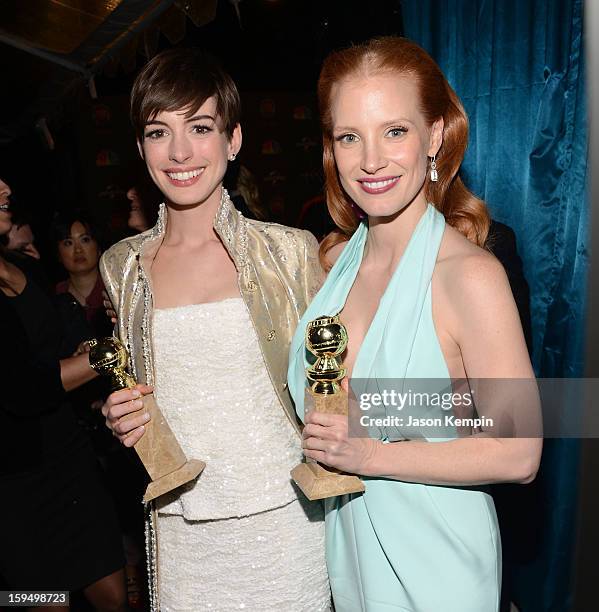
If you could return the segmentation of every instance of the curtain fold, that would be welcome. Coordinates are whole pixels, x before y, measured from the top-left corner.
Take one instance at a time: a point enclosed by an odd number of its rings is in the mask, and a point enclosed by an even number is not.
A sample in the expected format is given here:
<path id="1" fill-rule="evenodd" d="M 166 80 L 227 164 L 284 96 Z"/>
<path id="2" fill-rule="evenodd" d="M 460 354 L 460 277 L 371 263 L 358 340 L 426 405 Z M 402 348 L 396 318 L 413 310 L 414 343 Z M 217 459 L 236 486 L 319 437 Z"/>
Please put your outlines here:
<path id="1" fill-rule="evenodd" d="M 494 218 L 514 228 L 530 289 L 533 338 L 532 364 L 538 377 L 578 377 L 583 375 L 585 305 L 586 301 L 588 202 L 586 183 L 587 161 L 587 132 L 583 30 L 583 0 L 521 0 L 513 3 L 500 0 L 407 0 L 401 3 L 405 34 L 432 53 L 463 102 L 470 120 L 470 145 L 461 171 L 467 185 L 486 201 Z M 512 598 L 523 612 L 564 612 L 570 609 L 572 581 L 579 447 L 577 440 L 547 440 L 536 485 L 541 503 L 534 511 L 534 527 L 538 532 L 537 545 L 515 559 L 509 578 Z"/>

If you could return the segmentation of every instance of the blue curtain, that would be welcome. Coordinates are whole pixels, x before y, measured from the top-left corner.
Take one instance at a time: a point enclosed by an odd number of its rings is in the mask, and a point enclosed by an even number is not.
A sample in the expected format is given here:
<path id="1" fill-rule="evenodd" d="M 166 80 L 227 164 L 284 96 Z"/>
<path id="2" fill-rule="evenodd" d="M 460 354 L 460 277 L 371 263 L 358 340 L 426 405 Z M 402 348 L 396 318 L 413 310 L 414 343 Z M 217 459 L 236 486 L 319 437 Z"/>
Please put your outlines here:
<path id="1" fill-rule="evenodd" d="M 494 218 L 514 228 L 530 289 L 533 332 L 533 364 L 539 377 L 576 377 L 583 376 L 584 324 L 586 292 L 588 207 L 586 186 L 587 137 L 583 41 L 583 0 L 407 0 L 402 3 L 405 35 L 422 45 L 434 56 L 463 102 L 470 119 L 470 144 L 462 170 L 467 185 L 487 202 Z M 523 612 L 565 612 L 571 608 L 571 599 L 579 446 L 575 440 L 547 440 L 537 485 L 542 502 L 533 520 L 540 533 L 538 548 L 513 568 L 512 596 Z"/>

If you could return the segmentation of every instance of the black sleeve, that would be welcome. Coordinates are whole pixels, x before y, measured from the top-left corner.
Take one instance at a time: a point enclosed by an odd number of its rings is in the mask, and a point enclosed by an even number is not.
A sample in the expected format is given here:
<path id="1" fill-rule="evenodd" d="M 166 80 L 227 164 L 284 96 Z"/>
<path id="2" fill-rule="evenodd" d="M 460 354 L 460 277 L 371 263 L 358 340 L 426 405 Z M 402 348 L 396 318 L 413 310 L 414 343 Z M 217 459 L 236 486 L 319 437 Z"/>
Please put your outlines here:
<path id="1" fill-rule="evenodd" d="M 87 321 L 84 309 L 70 293 L 64 293 L 54 296 L 53 301 L 55 307 L 59 318 L 62 335 L 62 339 L 59 351 L 60 358 L 71 357 L 81 342 L 96 337 L 101 334 L 95 334 L 91 327 Z"/>
<path id="2" fill-rule="evenodd" d="M 529 354 L 532 348 L 532 339 L 530 305 L 529 287 L 524 274 L 522 261 L 517 250 L 516 237 L 514 231 L 508 226 L 499 222 L 492 221 L 486 246 L 502 264 L 506 272 L 519 314 Z"/>
<path id="3" fill-rule="evenodd" d="M 27 336 L 19 318 L 8 302 L 9 298 L 0 293 L 0 331 L 1 335 L 0 362 L 0 375 L 2 382 L 0 386 L 0 409 L 18 417 L 32 417 L 55 409 L 60 403 L 65 393 L 62 384 L 59 360 L 51 363 L 43 362 L 31 351 Z"/>

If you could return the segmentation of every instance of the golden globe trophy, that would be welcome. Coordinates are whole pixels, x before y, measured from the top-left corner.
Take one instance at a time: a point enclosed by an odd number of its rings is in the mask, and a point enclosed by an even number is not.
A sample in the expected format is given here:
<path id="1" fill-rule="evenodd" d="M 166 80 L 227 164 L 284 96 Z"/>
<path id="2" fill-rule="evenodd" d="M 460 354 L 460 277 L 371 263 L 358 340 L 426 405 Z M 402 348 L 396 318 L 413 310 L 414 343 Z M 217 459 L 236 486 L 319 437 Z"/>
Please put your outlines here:
<path id="1" fill-rule="evenodd" d="M 306 329 L 305 345 L 317 358 L 316 362 L 306 370 L 307 377 L 312 383 L 306 391 L 304 406 L 306 411 L 310 409 L 325 413 L 348 415 L 348 401 L 347 392 L 340 387 L 339 381 L 344 378 L 346 371 L 338 358 L 346 348 L 348 339 L 346 330 L 338 316 L 322 316 L 309 323 Z M 298 465 L 291 472 L 292 478 L 309 500 L 314 500 L 352 493 L 365 491 L 364 483 L 356 476 L 345 474 L 334 469 L 322 466 L 313 460 L 306 458 L 306 462 Z"/>
<path id="2" fill-rule="evenodd" d="M 185 455 L 157 404 L 153 394 L 142 396 L 143 406 L 140 410 L 123 416 L 120 420 L 126 420 L 137 415 L 142 411 L 148 412 L 151 418 L 145 426 L 145 433 L 134 447 L 151 479 L 143 499 L 146 502 L 156 498 L 196 478 L 205 469 L 205 462 L 194 459 L 188 460 Z M 125 371 L 128 360 L 127 350 L 117 338 L 107 337 L 90 341 L 89 363 L 92 368 L 101 375 L 105 375 L 110 379 L 111 391 L 134 387 L 137 381 Z"/>

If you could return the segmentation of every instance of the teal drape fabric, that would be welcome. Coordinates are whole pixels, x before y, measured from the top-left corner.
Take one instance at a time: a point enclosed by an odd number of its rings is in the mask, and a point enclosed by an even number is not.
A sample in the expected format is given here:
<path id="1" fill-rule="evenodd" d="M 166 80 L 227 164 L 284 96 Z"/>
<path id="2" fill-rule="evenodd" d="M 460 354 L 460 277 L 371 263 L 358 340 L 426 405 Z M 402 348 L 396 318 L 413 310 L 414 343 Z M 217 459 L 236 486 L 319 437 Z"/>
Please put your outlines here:
<path id="1" fill-rule="evenodd" d="M 469 149 L 462 169 L 467 185 L 487 202 L 494 218 L 511 226 L 518 236 L 518 247 L 530 287 L 533 334 L 533 364 L 538 377 L 575 377 L 583 374 L 584 312 L 586 296 L 588 204 L 586 186 L 587 158 L 587 137 L 583 39 L 583 0 L 408 0 L 402 3 L 405 35 L 422 45 L 434 56 L 465 105 L 471 125 Z M 541 534 L 539 550 L 514 568 L 513 590 L 522 612 L 566 611 L 570 607 L 578 448 L 576 440 L 547 440 L 538 484 L 543 504 L 535 519 Z"/>

